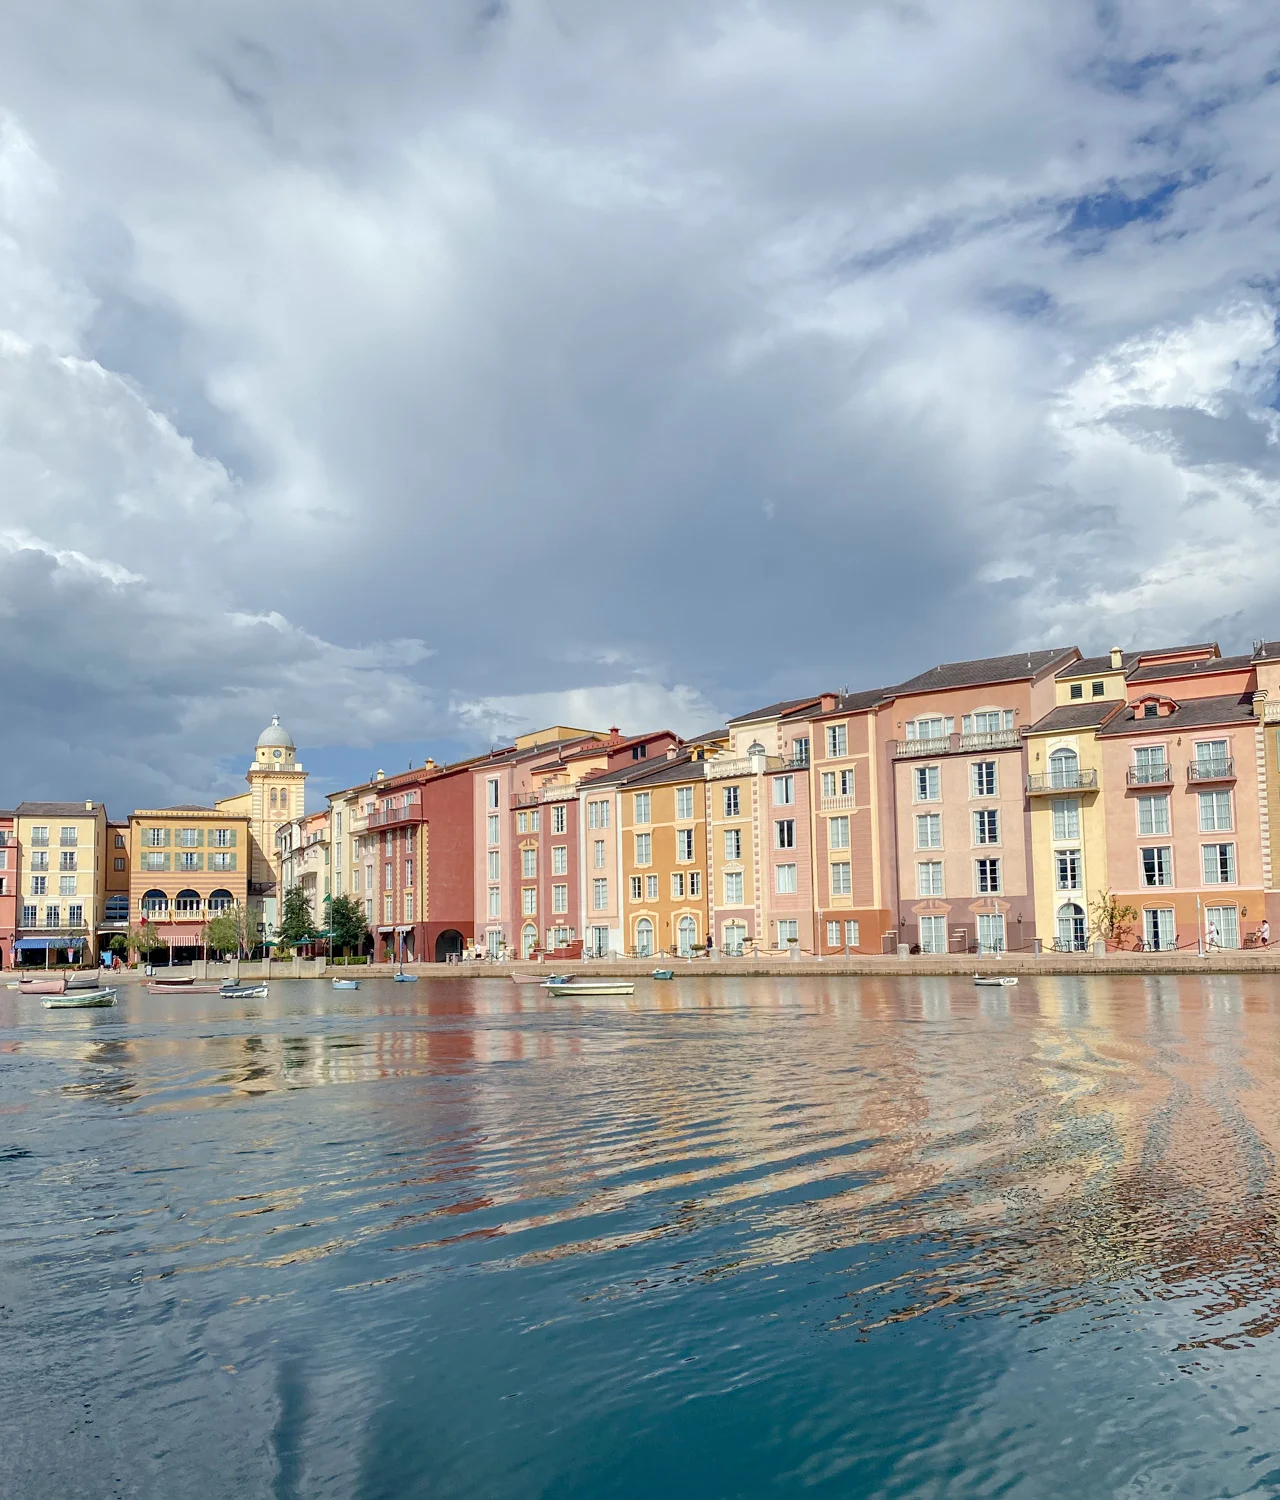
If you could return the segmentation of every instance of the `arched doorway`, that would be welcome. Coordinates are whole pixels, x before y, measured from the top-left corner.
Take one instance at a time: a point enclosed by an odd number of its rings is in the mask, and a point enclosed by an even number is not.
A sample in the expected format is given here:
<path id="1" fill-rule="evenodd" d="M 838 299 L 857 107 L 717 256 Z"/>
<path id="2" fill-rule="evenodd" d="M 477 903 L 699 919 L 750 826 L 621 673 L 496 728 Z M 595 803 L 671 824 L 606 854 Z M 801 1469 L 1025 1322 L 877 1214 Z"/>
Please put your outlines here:
<path id="1" fill-rule="evenodd" d="M 529 958 L 537 945 L 537 930 L 531 923 L 523 927 L 521 938 L 521 956 L 525 959 Z"/>
<path id="2" fill-rule="evenodd" d="M 636 928 L 636 950 L 639 957 L 646 958 L 652 956 L 654 947 L 654 930 L 652 921 L 647 918 L 643 918 L 638 921 Z"/>
<path id="3" fill-rule="evenodd" d="M 691 956 L 693 947 L 697 941 L 697 924 L 692 916 L 686 915 L 679 920 L 677 931 L 679 955 L 683 957 Z"/>
<path id="4" fill-rule="evenodd" d="M 448 929 L 438 935 L 435 945 L 435 963 L 446 963 L 455 957 L 460 957 L 464 948 L 464 939 L 461 933 L 453 929 Z"/>
<path id="5" fill-rule="evenodd" d="M 1079 787 L 1079 760 L 1075 751 L 1068 748 L 1061 748 L 1054 751 L 1049 758 L 1050 786 L 1054 788 L 1073 789 Z"/>
<path id="6" fill-rule="evenodd" d="M 1056 921 L 1057 931 L 1057 943 L 1059 950 L 1084 951 L 1087 946 L 1087 937 L 1085 913 L 1077 903 L 1067 902 L 1058 909 Z"/>

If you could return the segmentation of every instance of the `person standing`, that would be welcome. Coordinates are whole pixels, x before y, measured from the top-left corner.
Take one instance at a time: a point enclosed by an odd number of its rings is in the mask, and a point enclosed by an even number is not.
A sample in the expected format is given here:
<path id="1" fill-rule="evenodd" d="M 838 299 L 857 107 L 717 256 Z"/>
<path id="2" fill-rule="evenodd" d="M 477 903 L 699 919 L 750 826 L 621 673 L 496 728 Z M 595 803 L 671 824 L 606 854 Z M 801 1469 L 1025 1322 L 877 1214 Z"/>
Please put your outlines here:
<path id="1" fill-rule="evenodd" d="M 1207 951 L 1219 946 L 1219 937 L 1218 930 L 1214 921 L 1211 918 L 1207 927 Z"/>
<path id="2" fill-rule="evenodd" d="M 1259 930 L 1259 939 L 1262 946 L 1269 946 L 1269 921 L 1264 917 Z"/>

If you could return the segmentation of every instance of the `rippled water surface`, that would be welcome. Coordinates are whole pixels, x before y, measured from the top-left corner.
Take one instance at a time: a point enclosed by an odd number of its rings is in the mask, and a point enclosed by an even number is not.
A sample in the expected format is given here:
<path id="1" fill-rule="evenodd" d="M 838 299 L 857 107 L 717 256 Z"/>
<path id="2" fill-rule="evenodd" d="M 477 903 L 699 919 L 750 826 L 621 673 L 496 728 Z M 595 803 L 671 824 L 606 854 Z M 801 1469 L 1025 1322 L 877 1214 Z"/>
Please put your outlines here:
<path id="1" fill-rule="evenodd" d="M 1280 984 L 1268 978 L 1029 979 L 1001 992 L 947 980 L 642 981 L 633 1000 L 554 1001 L 504 980 L 278 986 L 261 1002 L 124 993 L 116 1011 L 45 1013 L 36 1000 L 0 990 L 0 1492 L 23 1497 L 738 1495 L 1227 1495 L 1280 1492 Z"/>

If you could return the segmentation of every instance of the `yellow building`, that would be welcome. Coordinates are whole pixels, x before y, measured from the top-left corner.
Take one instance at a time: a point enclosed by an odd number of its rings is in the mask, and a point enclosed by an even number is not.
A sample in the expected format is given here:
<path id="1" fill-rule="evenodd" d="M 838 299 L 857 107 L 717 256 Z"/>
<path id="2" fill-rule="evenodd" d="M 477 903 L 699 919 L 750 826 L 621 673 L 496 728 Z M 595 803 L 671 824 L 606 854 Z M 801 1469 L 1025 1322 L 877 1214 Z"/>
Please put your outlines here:
<path id="1" fill-rule="evenodd" d="M 179 807 L 135 811 L 129 819 L 129 909 L 131 922 L 152 924 L 167 944 L 174 962 L 199 957 L 205 945 L 204 928 L 209 918 L 235 904 L 247 908 L 251 845 L 249 819 L 218 808 Z"/>
<path id="2" fill-rule="evenodd" d="M 1104 780 L 1097 730 L 1122 705 L 1123 697 L 1090 697 L 1058 705 L 1029 728 L 1025 736 L 1029 816 L 1036 931 L 1043 945 L 1069 951 L 1085 951 L 1089 945 L 1092 905 L 1109 889 Z M 1086 684 L 1094 681 L 1093 674 L 1085 673 Z"/>
<path id="3" fill-rule="evenodd" d="M 69 950 L 81 951 L 92 961 L 96 958 L 96 937 L 104 906 L 104 866 L 108 851 L 108 829 L 105 806 L 90 800 L 83 802 L 22 802 L 15 811 L 19 858 L 18 962 L 44 961 L 49 949 L 66 959 Z"/>
<path id="4" fill-rule="evenodd" d="M 217 811 L 249 819 L 250 841 L 248 877 L 248 900 L 254 922 L 261 924 L 263 937 L 273 938 L 279 919 L 281 856 L 278 835 L 284 824 L 304 816 L 306 771 L 296 760 L 295 743 L 276 715 L 258 738 L 254 759 L 246 774 L 250 790 L 234 798 L 218 800 Z"/>
<path id="5" fill-rule="evenodd" d="M 706 763 L 697 752 L 656 764 L 650 771 L 630 774 L 618 791 L 624 950 L 645 958 L 662 952 L 686 957 L 707 942 L 708 920 L 706 790 Z"/>

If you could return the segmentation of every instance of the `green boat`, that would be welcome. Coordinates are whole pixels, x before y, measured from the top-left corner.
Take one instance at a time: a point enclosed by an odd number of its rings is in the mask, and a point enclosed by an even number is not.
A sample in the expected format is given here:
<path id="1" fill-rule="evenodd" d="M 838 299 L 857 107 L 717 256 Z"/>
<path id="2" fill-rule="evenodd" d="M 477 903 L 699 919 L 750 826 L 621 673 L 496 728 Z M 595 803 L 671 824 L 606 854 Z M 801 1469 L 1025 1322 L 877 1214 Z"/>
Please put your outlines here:
<path id="1" fill-rule="evenodd" d="M 669 981 L 674 979 L 674 970 L 668 969 L 655 969 L 651 975 L 652 979 L 657 980 Z"/>
<path id="2" fill-rule="evenodd" d="M 103 989 L 89 991 L 85 990 L 70 992 L 60 996 L 49 996 L 43 999 L 42 1004 L 45 1009 L 66 1009 L 112 1007 L 116 1005 L 116 989 Z"/>

